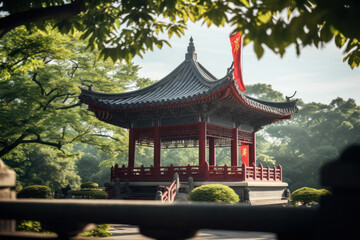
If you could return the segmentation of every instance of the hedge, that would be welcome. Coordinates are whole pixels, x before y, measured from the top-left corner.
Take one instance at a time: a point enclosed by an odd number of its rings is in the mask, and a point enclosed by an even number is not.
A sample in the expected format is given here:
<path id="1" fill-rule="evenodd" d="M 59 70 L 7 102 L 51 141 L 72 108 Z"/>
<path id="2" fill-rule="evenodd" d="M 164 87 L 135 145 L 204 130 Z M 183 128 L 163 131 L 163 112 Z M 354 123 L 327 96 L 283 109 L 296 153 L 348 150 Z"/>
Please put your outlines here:
<path id="1" fill-rule="evenodd" d="M 76 196 L 83 198 L 90 199 L 106 199 L 108 198 L 108 194 L 105 192 L 101 190 L 95 189 L 82 189 L 80 190 L 74 190 L 70 191 L 71 195 Z"/>
<path id="2" fill-rule="evenodd" d="M 190 201 L 210 202 L 227 203 L 238 203 L 239 201 L 239 197 L 234 191 L 234 190 L 227 186 L 219 184 L 211 184 L 207 185 L 203 185 L 192 190 L 188 197 Z"/>
<path id="3" fill-rule="evenodd" d="M 40 185 L 32 185 L 30 186 L 24 187 L 17 195 L 18 198 L 44 198 L 49 199 L 53 198 L 53 194 L 50 188 L 46 186 Z"/>
<path id="4" fill-rule="evenodd" d="M 329 191 L 325 189 L 316 189 L 307 187 L 303 187 L 294 191 L 291 195 L 290 198 L 291 203 L 294 204 L 301 203 L 305 205 L 313 202 L 318 203 L 319 203 L 320 199 L 322 196 L 330 194 L 330 191 Z"/>
<path id="5" fill-rule="evenodd" d="M 96 183 L 92 182 L 85 182 L 81 184 L 81 189 L 86 189 L 90 188 L 91 189 L 95 189 L 99 187 L 100 186 Z"/>

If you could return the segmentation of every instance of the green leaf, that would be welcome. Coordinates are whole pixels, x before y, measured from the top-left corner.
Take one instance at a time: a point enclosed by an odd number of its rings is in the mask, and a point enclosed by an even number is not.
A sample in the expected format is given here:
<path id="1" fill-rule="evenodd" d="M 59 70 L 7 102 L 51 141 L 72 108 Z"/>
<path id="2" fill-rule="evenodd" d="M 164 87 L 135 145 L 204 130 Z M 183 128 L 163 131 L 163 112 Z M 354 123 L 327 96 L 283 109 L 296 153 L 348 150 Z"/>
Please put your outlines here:
<path id="1" fill-rule="evenodd" d="M 341 33 L 340 33 L 336 35 L 334 40 L 337 47 L 339 48 L 343 47 L 347 40 Z"/>
<path id="2" fill-rule="evenodd" d="M 254 50 L 256 54 L 258 59 L 259 59 L 263 56 L 264 50 L 260 43 L 258 41 L 254 41 Z"/>
<path id="3" fill-rule="evenodd" d="M 269 22 L 271 20 L 272 16 L 272 12 L 270 11 L 264 12 L 260 11 L 258 14 L 257 19 L 258 17 L 259 21 L 265 24 Z"/>
<path id="4" fill-rule="evenodd" d="M 325 24 L 322 29 L 320 35 L 321 40 L 325 42 L 329 42 L 333 37 L 334 36 L 329 27 L 327 24 Z"/>

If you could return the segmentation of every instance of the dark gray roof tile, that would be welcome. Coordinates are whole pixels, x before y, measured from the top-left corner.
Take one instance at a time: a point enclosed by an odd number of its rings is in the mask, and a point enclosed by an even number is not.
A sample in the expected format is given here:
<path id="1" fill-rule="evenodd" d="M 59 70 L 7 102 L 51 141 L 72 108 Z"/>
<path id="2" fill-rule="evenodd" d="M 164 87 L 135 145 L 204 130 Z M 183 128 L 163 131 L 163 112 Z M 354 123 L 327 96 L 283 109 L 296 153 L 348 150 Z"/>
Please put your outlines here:
<path id="1" fill-rule="evenodd" d="M 195 49 L 191 41 L 192 47 L 188 48 L 188 52 L 184 61 L 168 75 L 159 81 L 145 88 L 135 91 L 120 93 L 103 93 L 82 89 L 80 97 L 81 101 L 90 104 L 111 109 L 122 109 L 155 106 L 192 101 L 201 98 L 205 97 L 232 83 L 235 85 L 238 94 L 246 105 L 249 107 L 268 112 L 286 116 L 291 114 L 297 111 L 296 103 L 294 101 L 290 102 L 269 102 L 253 98 L 245 95 L 237 86 L 237 82 L 232 80 L 232 72 L 230 72 L 224 77 L 220 79 L 215 78 L 209 71 L 196 61 L 196 56 Z"/>

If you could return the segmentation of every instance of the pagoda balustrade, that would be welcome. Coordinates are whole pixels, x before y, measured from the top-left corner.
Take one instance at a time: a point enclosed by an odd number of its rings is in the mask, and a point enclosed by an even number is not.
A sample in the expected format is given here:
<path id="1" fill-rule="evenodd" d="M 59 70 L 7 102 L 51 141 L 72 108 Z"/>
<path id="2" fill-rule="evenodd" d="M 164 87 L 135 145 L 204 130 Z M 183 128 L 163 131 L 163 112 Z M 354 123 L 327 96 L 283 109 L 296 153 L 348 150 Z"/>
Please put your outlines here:
<path id="1" fill-rule="evenodd" d="M 243 163 L 242 166 L 209 166 L 206 161 L 203 166 L 193 166 L 189 165 L 185 166 L 173 166 L 161 167 L 157 169 L 154 167 L 141 167 L 129 168 L 124 166 L 120 167 L 117 165 L 111 168 L 111 181 L 115 181 L 117 178 L 124 182 L 127 179 L 131 181 L 171 181 L 175 173 L 177 172 L 181 181 L 187 181 L 190 176 L 196 181 L 251 181 L 274 182 L 282 182 L 282 169 L 281 165 L 274 167 L 263 167 L 261 163 L 257 166 L 247 166 Z"/>
<path id="2" fill-rule="evenodd" d="M 112 168 L 111 181 L 115 181 L 116 178 L 123 180 L 127 179 L 131 181 L 171 181 L 174 173 L 178 173 L 181 180 L 185 181 L 190 177 L 197 181 L 282 181 L 281 166 L 271 168 L 260 165 L 256 166 L 255 154 L 255 132 L 247 131 L 232 127 L 224 126 L 206 122 L 200 122 L 186 124 L 167 126 L 158 126 L 139 128 L 131 128 L 129 131 L 129 160 L 127 168 L 124 166 L 120 168 L 116 166 Z M 199 158 L 198 165 L 192 166 L 161 166 L 161 148 L 171 148 L 173 147 L 198 147 L 199 151 Z M 135 167 L 135 144 L 153 146 L 154 150 L 154 161 L 152 167 Z M 231 166 L 217 166 L 216 161 L 216 146 L 221 147 L 228 146 L 231 150 Z M 241 154 L 239 154 L 239 147 L 243 149 Z M 242 163 L 239 167 L 239 158 L 241 158 Z"/>

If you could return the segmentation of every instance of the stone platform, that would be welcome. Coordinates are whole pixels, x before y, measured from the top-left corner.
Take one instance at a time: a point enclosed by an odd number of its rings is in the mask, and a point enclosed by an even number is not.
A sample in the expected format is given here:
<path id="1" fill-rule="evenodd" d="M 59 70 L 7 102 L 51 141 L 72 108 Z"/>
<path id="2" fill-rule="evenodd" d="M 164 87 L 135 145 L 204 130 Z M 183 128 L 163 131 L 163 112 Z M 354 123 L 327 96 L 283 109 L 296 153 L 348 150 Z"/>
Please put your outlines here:
<path id="1" fill-rule="evenodd" d="M 288 199 L 287 188 L 288 184 L 284 182 L 221 182 L 199 181 L 188 181 L 186 182 L 181 182 L 178 195 L 180 196 L 176 200 L 184 201 L 193 188 L 203 185 L 212 184 L 222 184 L 230 187 L 239 195 L 240 203 L 251 205 L 287 205 Z M 160 185 L 170 186 L 171 182 L 133 182 L 130 181 L 126 182 L 121 182 L 117 184 L 121 189 L 119 199 L 141 199 L 141 196 L 148 200 L 155 199 L 156 187 Z M 116 192 L 115 189 L 115 182 L 106 184 L 108 191 Z"/>

